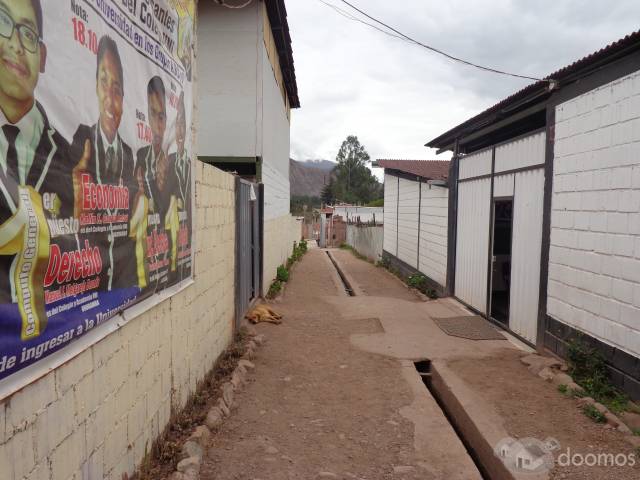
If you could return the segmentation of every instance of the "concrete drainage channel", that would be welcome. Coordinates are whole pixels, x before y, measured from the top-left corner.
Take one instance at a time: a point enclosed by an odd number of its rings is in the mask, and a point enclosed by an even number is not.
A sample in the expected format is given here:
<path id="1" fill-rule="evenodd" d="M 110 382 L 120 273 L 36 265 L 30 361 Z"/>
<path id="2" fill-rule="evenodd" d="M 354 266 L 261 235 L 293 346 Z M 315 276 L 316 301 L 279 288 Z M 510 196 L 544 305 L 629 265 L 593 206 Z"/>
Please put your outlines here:
<path id="1" fill-rule="evenodd" d="M 356 296 L 354 289 L 350 282 L 333 256 L 327 249 L 326 253 L 332 263 L 338 274 L 341 280 L 345 290 L 349 296 Z"/>
<path id="2" fill-rule="evenodd" d="M 486 480 L 517 480 L 515 476 L 509 471 L 498 457 L 494 455 L 493 447 L 483 434 L 475 421 L 471 418 L 462 402 L 456 396 L 445 380 L 430 360 L 414 361 L 415 367 L 423 382 L 440 408 L 482 476 Z"/>

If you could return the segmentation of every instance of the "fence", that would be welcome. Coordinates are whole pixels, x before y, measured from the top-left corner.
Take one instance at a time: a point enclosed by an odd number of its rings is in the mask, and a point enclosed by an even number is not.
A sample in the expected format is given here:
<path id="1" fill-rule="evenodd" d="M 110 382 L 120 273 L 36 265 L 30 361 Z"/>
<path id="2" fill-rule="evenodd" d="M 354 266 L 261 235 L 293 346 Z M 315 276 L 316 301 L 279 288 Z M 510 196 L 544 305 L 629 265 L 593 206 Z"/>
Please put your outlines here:
<path id="1" fill-rule="evenodd" d="M 372 226 L 349 224 L 346 230 L 346 243 L 351 246 L 361 254 L 376 262 L 380 260 L 382 257 L 384 230 L 383 226 Z"/>

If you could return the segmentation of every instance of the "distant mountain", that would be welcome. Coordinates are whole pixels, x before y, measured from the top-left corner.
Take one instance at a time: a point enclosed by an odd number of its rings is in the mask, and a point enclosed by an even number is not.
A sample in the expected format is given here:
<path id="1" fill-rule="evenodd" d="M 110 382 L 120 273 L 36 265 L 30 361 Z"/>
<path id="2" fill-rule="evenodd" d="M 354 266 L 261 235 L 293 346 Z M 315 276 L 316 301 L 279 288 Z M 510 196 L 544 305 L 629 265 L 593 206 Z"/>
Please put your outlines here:
<path id="1" fill-rule="evenodd" d="M 305 167 L 312 168 L 316 168 L 324 170 L 331 171 L 338 164 L 335 162 L 323 159 L 309 159 L 304 161 L 299 161 L 296 163 L 302 163 Z"/>
<path id="2" fill-rule="evenodd" d="M 300 196 L 304 195 L 311 196 L 320 197 L 323 188 L 329 181 L 331 171 L 337 163 L 326 160 L 317 160 L 297 161 L 290 158 L 290 174 L 291 196 Z"/>

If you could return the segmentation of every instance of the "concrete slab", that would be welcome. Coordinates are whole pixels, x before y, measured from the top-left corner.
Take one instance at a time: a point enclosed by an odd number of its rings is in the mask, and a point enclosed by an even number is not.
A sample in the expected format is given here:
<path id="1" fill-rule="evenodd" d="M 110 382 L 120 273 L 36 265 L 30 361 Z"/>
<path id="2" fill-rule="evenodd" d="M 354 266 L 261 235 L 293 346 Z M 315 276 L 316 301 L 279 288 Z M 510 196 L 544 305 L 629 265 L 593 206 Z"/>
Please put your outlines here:
<path id="1" fill-rule="evenodd" d="M 415 462 L 434 478 L 456 480 L 480 480 L 482 476 L 471 459 L 465 452 L 465 447 L 457 436 L 435 400 L 428 392 L 412 361 L 402 361 L 402 374 L 413 392 L 413 402 L 409 405 L 401 408 L 399 412 L 405 418 L 413 423 L 415 427 L 414 434 Z"/>

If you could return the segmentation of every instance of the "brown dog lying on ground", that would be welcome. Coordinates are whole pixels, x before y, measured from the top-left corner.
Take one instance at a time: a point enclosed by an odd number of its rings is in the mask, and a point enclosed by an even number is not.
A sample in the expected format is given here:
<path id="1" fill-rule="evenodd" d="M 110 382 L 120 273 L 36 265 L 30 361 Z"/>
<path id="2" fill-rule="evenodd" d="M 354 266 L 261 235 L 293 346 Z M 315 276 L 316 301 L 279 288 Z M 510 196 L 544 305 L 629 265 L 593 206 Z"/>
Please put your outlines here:
<path id="1" fill-rule="evenodd" d="M 266 305 L 262 304 L 255 307 L 249 312 L 245 316 L 251 323 L 256 324 L 260 322 L 265 322 L 277 324 L 282 324 L 282 315 L 280 315 L 274 311 Z"/>

